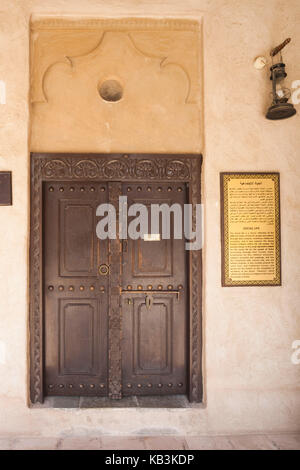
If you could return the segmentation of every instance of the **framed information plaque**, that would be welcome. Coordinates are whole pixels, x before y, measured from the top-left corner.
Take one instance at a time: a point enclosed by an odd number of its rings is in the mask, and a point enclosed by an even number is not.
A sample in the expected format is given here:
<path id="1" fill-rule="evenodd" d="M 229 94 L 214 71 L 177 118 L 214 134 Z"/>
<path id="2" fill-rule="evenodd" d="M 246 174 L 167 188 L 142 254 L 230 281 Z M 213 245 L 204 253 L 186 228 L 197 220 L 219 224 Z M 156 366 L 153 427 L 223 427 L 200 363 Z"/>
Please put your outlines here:
<path id="1" fill-rule="evenodd" d="M 222 249 L 222 286 L 226 287 L 237 286 L 281 286 L 281 257 L 280 234 L 280 190 L 279 173 L 245 173 L 233 172 L 220 174 L 221 192 L 221 227 Z"/>

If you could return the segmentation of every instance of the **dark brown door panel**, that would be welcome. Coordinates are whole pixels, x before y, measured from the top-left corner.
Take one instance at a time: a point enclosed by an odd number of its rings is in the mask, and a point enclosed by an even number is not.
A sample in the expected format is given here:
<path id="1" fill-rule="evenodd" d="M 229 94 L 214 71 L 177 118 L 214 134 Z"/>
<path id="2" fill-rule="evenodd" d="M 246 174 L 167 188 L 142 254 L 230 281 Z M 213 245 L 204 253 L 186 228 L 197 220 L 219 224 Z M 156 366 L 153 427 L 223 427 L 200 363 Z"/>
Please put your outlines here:
<path id="1" fill-rule="evenodd" d="M 107 242 L 99 240 L 96 236 L 96 209 L 99 203 L 107 200 L 106 185 L 73 182 L 52 182 L 44 185 L 44 251 L 45 333 L 45 394 L 60 395 L 103 395 L 107 393 L 107 339 L 108 329 L 107 320 L 108 314 L 107 279 L 99 275 L 98 266 L 107 259 Z"/>
<path id="2" fill-rule="evenodd" d="M 163 239 L 162 224 L 155 240 L 149 239 L 128 240 L 127 249 L 123 251 L 123 276 L 122 295 L 123 329 L 122 352 L 123 395 L 136 394 L 142 395 L 182 393 L 186 392 L 187 362 L 187 311 L 186 304 L 187 282 L 187 265 L 184 239 L 173 239 L 173 231 L 174 221 L 170 216 L 171 239 Z M 128 196 L 128 206 L 134 203 L 143 203 L 148 209 L 148 232 L 152 233 L 151 220 L 151 203 L 172 205 L 177 202 L 182 208 L 186 200 L 186 188 L 184 184 L 145 184 L 132 183 L 123 185 L 123 194 Z"/>

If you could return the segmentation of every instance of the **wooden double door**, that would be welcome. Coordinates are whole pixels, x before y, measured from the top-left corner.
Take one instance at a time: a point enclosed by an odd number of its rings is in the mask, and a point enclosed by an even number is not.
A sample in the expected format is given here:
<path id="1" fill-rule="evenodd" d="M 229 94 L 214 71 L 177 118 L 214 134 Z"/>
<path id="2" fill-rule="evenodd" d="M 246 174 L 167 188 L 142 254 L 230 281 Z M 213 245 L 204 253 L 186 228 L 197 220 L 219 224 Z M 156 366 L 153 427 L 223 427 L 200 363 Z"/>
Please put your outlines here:
<path id="1" fill-rule="evenodd" d="M 43 276 L 44 372 L 43 387 L 45 395 L 87 396 L 108 396 L 119 399 L 129 395 L 160 395 L 183 394 L 187 392 L 188 360 L 188 280 L 187 259 L 184 239 L 174 239 L 174 219 L 171 215 L 170 239 L 162 238 L 162 222 L 158 233 L 136 239 L 129 238 L 99 239 L 95 230 L 100 218 L 96 215 L 98 205 L 105 203 L 112 204 L 119 219 L 119 196 L 127 196 L 127 205 L 142 203 L 149 209 L 149 233 L 151 233 L 150 204 L 179 204 L 182 208 L 187 201 L 186 182 L 126 182 L 114 181 L 104 182 L 59 180 L 43 182 Z M 128 217 L 129 224 L 134 217 Z"/>

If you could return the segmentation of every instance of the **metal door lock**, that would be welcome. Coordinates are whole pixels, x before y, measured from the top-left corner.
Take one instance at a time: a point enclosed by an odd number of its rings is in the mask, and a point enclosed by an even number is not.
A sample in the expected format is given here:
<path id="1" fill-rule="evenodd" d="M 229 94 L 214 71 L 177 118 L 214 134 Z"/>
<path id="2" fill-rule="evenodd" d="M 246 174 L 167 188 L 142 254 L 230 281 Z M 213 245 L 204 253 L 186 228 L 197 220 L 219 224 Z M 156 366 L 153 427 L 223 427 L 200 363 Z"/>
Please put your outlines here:
<path id="1" fill-rule="evenodd" d="M 146 308 L 149 309 L 150 309 L 153 304 L 153 297 L 150 295 L 146 295 L 145 300 Z"/>

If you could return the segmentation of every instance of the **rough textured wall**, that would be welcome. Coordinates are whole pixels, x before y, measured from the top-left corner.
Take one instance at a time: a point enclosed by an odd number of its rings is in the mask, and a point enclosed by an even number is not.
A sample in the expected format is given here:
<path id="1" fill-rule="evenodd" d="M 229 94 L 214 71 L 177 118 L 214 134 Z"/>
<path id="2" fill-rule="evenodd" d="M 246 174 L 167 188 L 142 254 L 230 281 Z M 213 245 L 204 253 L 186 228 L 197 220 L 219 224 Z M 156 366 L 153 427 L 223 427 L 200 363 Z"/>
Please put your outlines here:
<path id="1" fill-rule="evenodd" d="M 0 79 L 6 81 L 6 105 L 0 105 L 0 170 L 13 170 L 13 207 L 0 207 L 1 242 L 0 247 L 0 374 L 1 380 L 0 403 L 0 434 L 45 435 L 127 434 L 150 433 L 195 434 L 257 431 L 300 430 L 299 366 L 291 363 L 292 341 L 300 338 L 299 311 L 299 269 L 297 263 L 299 255 L 299 198 L 297 194 L 299 180 L 300 108 L 297 116 L 287 121 L 269 122 L 263 117 L 269 102 L 268 70 L 256 71 L 251 63 L 257 55 L 267 54 L 270 48 L 290 35 L 293 40 L 284 53 L 288 73 L 287 84 L 300 78 L 299 46 L 300 42 L 300 5 L 298 0 L 226 0 L 148 1 L 54 0 L 50 1 L 28 0 L 2 0 L 0 12 L 0 40 L 1 46 Z M 29 200 L 29 22 L 31 14 L 83 17 L 177 17 L 203 21 L 203 45 L 204 119 L 204 158 L 203 193 L 206 211 L 204 266 L 204 361 L 205 405 L 197 409 L 175 410 L 130 409 L 112 410 L 31 409 L 27 407 L 28 232 Z M 282 268 L 283 287 L 247 288 L 220 288 L 219 171 L 281 171 Z"/>

